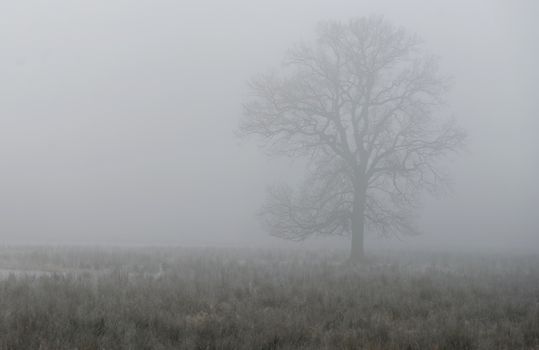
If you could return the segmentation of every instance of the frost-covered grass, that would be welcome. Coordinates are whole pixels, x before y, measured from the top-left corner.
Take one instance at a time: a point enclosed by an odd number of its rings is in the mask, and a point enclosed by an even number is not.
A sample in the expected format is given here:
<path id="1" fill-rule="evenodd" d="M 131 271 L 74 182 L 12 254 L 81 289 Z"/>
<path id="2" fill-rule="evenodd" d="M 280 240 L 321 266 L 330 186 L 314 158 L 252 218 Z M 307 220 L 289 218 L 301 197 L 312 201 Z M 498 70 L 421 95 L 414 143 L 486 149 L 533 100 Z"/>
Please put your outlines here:
<path id="1" fill-rule="evenodd" d="M 0 268 L 25 270 L 0 277 L 0 349 L 460 349 L 539 349 L 539 256 L 506 256 L 459 254 L 409 254 L 397 257 L 380 254 L 371 256 L 368 266 L 352 267 L 345 264 L 346 252 L 320 253 L 293 251 L 225 249 L 94 248 L 1 248 L 0 253 Z"/>

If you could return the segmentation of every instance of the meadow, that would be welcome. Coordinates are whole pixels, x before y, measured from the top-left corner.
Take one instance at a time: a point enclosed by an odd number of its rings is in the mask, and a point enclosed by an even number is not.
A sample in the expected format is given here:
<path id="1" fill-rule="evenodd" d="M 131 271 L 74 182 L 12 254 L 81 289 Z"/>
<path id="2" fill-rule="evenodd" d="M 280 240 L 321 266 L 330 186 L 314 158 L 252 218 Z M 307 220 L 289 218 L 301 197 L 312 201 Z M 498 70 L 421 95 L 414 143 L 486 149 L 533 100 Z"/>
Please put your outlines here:
<path id="1" fill-rule="evenodd" d="M 0 251 L 0 349 L 344 349 L 539 349 L 539 255 L 518 255 L 446 253 L 373 253 L 365 265 L 348 266 L 345 251 L 330 251 L 212 248 L 151 248 L 33 247 L 2 247 Z"/>

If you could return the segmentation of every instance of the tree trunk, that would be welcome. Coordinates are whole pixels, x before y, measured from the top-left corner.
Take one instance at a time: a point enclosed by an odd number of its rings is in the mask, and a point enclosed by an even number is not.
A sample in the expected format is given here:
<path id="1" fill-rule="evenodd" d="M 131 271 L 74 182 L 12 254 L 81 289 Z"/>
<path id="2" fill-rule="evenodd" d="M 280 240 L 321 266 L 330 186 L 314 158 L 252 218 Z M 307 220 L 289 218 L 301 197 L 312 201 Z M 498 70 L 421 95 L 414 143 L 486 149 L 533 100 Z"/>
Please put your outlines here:
<path id="1" fill-rule="evenodd" d="M 364 261 L 365 254 L 364 253 L 364 237 L 365 215 L 365 203 L 366 191 L 359 190 L 354 192 L 354 199 L 352 217 L 351 228 L 352 234 L 351 245 L 350 262 L 354 263 L 358 263 Z"/>

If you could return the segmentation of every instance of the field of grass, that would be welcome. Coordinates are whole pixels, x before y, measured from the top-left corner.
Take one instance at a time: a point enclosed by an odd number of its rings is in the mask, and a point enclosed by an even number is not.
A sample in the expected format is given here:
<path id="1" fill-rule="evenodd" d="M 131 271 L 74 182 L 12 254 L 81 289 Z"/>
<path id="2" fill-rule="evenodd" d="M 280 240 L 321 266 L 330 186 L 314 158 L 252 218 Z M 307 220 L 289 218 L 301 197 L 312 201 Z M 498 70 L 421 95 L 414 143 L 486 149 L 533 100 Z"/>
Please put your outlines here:
<path id="1" fill-rule="evenodd" d="M 13 248 L 0 249 L 0 308 L 0 349 L 317 349 L 539 349 L 539 257 L 459 254 L 407 254 L 396 256 L 373 253 L 368 264 L 358 267 L 347 266 L 345 252 L 321 252 L 233 249 L 139 248 Z"/>

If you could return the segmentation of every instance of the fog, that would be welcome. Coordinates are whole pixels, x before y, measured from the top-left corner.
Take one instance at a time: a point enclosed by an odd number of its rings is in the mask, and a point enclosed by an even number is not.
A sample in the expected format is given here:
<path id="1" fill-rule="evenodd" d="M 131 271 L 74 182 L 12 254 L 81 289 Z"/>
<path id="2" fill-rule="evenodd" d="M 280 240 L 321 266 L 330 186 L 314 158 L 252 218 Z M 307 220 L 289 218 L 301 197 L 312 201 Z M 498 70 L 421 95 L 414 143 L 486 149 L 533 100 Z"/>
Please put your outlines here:
<path id="1" fill-rule="evenodd" d="M 427 50 L 440 56 L 442 73 L 452 77 L 453 85 L 445 113 L 453 114 L 468 133 L 467 150 L 450 166 L 454 177 L 453 193 L 439 199 L 427 199 L 420 216 L 424 235 L 384 241 L 368 235 L 367 247 L 508 250 L 539 251 L 539 140 L 539 101 L 537 91 L 539 51 L 539 5 L 532 1 L 378 1 L 374 4 L 363 1 L 158 1 L 96 0 L 91 2 L 62 0 L 40 1 L 1 1 L 0 6 L 0 244 L 121 244 L 242 246 L 298 244 L 278 241 L 264 233 L 254 216 L 264 199 L 266 186 L 279 181 L 294 181 L 301 173 L 301 166 L 292 160 L 265 157 L 255 143 L 235 137 L 246 94 L 246 82 L 253 76 L 279 66 L 286 49 L 298 41 L 311 39 L 317 21 L 380 14 L 424 38 Z M 347 246 L 347 239 L 338 239 L 332 244 Z"/>

